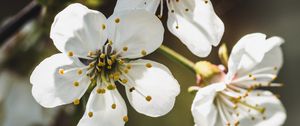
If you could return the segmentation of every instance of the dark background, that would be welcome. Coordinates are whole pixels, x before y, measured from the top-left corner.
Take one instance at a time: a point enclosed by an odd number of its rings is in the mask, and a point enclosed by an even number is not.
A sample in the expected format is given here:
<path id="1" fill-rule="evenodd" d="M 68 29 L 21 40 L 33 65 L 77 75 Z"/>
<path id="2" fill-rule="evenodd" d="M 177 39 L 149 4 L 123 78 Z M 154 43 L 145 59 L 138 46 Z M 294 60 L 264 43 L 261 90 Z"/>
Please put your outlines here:
<path id="1" fill-rule="evenodd" d="M 300 86 L 300 79 L 299 75 L 300 69 L 300 53 L 299 48 L 300 44 L 298 40 L 300 36 L 300 1 L 298 0 L 216 0 L 216 4 L 215 8 L 225 25 L 225 33 L 222 42 L 227 42 L 229 49 L 243 36 L 249 33 L 258 32 L 265 33 L 270 36 L 282 36 L 287 42 L 283 45 L 284 57 L 284 65 L 276 81 L 284 83 L 284 87 L 277 89 L 273 89 L 275 93 L 281 94 L 281 99 L 285 107 L 286 107 L 288 116 L 285 125 L 288 126 L 292 126 L 299 125 L 300 121 L 300 90 L 299 92 Z M 151 118 L 137 113 L 132 108 L 128 106 L 129 110 L 129 116 L 130 120 L 127 126 L 154 126 L 192 126 L 193 122 L 190 110 L 190 107 L 194 96 L 186 92 L 188 86 L 195 85 L 195 75 L 191 72 L 182 66 L 167 59 L 159 53 L 156 52 L 148 57 L 149 58 L 161 62 L 169 67 L 180 83 L 182 92 L 180 96 L 178 97 L 175 108 L 167 115 L 161 118 Z M 214 63 L 219 63 L 217 56 L 217 49 L 216 47 L 208 58 L 199 58 L 192 55 L 185 46 L 180 43 L 174 36 L 167 32 L 164 43 L 194 61 L 209 60 Z M 2 21 L 8 17 L 15 14 L 31 1 L 29 0 L 12 0 L 6 1 L 2 0 L 0 3 L 0 21 Z M 111 2 L 106 2 L 100 9 L 105 11 L 105 15 L 109 16 L 113 8 L 111 4 L 116 1 L 106 0 Z"/>

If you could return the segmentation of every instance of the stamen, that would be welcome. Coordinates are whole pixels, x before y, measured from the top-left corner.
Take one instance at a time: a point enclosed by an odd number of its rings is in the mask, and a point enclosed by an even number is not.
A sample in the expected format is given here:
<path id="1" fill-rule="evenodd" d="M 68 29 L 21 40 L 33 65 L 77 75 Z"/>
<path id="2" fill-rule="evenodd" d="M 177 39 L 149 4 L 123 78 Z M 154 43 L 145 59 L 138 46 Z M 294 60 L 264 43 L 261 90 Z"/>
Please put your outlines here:
<path id="1" fill-rule="evenodd" d="M 100 58 L 104 59 L 106 55 L 107 54 L 102 53 L 100 56 Z"/>
<path id="2" fill-rule="evenodd" d="M 78 75 L 81 75 L 83 73 L 82 69 L 78 69 L 77 72 Z"/>
<path id="3" fill-rule="evenodd" d="M 152 64 L 151 63 L 147 63 L 146 66 L 147 68 L 151 68 L 152 66 Z"/>
<path id="4" fill-rule="evenodd" d="M 90 118 L 93 117 L 93 112 L 88 112 L 88 115 Z"/>
<path id="5" fill-rule="evenodd" d="M 124 116 L 123 119 L 123 120 L 125 123 L 128 122 L 129 118 L 128 120 L 128 116 Z"/>
<path id="6" fill-rule="evenodd" d="M 115 103 L 111 105 L 111 107 L 112 109 L 116 109 L 116 104 Z"/>
<path id="7" fill-rule="evenodd" d="M 69 57 L 71 57 L 75 54 L 71 51 L 69 51 L 68 54 Z"/>
<path id="8" fill-rule="evenodd" d="M 116 89 L 116 85 L 113 84 L 109 84 L 107 87 L 108 90 L 112 90 Z"/>
<path id="9" fill-rule="evenodd" d="M 120 81 L 124 84 L 125 84 L 129 81 L 127 79 L 123 79 Z"/>
<path id="10" fill-rule="evenodd" d="M 123 51 L 126 52 L 128 49 L 128 47 L 123 47 Z"/>
<path id="11" fill-rule="evenodd" d="M 142 50 L 141 53 L 143 56 L 147 55 L 147 52 L 144 50 Z"/>
<path id="12" fill-rule="evenodd" d="M 79 85 L 79 82 L 77 81 L 76 81 L 72 84 L 76 87 L 80 86 Z"/>
<path id="13" fill-rule="evenodd" d="M 73 102 L 74 105 L 76 105 L 80 104 L 80 100 L 79 99 L 75 99 Z"/>
<path id="14" fill-rule="evenodd" d="M 60 75 L 63 75 L 64 73 L 64 69 L 59 69 L 59 71 L 58 71 Z"/>
<path id="15" fill-rule="evenodd" d="M 97 91 L 98 94 L 103 94 L 107 91 L 106 90 L 102 88 L 98 88 Z"/>
<path id="16" fill-rule="evenodd" d="M 120 18 L 116 18 L 115 21 L 115 23 L 119 23 L 120 22 Z"/>
<path id="17" fill-rule="evenodd" d="M 102 24 L 102 29 L 105 30 L 106 29 L 106 25 L 104 24 Z"/>
<path id="18" fill-rule="evenodd" d="M 152 97 L 151 96 L 146 96 L 145 100 L 146 99 L 149 103 L 152 99 Z"/>
<path id="19" fill-rule="evenodd" d="M 91 51 L 89 51 L 88 54 L 89 57 L 92 57 L 94 53 Z"/>

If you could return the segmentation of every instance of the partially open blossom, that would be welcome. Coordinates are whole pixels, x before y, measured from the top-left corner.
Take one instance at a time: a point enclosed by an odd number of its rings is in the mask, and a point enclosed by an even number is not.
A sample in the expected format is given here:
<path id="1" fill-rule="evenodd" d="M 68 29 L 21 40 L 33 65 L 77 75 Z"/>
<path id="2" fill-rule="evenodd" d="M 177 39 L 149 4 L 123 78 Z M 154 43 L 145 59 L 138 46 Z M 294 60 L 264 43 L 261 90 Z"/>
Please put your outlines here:
<path id="1" fill-rule="evenodd" d="M 280 46 L 283 42 L 283 39 L 279 37 L 266 38 L 266 35 L 259 33 L 254 33 L 245 36 L 235 45 L 228 60 L 228 72 L 223 71 L 215 74 L 218 75 L 219 79 L 210 80 L 209 84 L 203 88 L 199 87 L 197 89 L 198 91 L 192 105 L 192 112 L 196 126 L 222 126 L 226 125 L 231 126 L 231 125 L 238 126 L 238 125 L 245 126 L 282 126 L 286 118 L 286 112 L 281 102 L 275 95 L 268 91 L 260 89 L 262 87 L 275 87 L 283 85 L 281 84 L 271 82 L 276 78 L 278 71 L 281 67 L 283 62 L 283 56 Z"/>
<path id="2" fill-rule="evenodd" d="M 162 43 L 164 31 L 163 27 L 159 19 L 147 11 L 138 11 L 132 10 L 115 13 L 107 19 L 103 14 L 95 10 L 91 10 L 80 4 L 72 4 L 59 13 L 52 24 L 50 36 L 58 50 L 62 52 L 51 56 L 43 61 L 36 67 L 31 76 L 30 80 L 33 85 L 32 93 L 37 102 L 46 107 L 54 107 L 70 103 L 79 104 L 81 97 L 85 94 L 88 89 L 92 89 L 86 107 L 86 111 L 78 125 L 83 126 L 96 126 L 100 125 L 109 126 L 122 126 L 128 121 L 127 110 L 125 102 L 117 89 L 117 84 L 124 85 L 128 100 L 135 110 L 141 113 L 153 117 L 163 116 L 173 108 L 176 97 L 180 91 L 178 83 L 174 78 L 168 68 L 161 64 L 153 61 L 147 60 L 135 59 L 148 55 L 158 48 Z"/>
<path id="3" fill-rule="evenodd" d="M 224 24 L 220 19 L 215 13 L 212 4 L 210 0 L 118 0 L 115 9 L 115 13 L 125 10 L 134 9 L 144 9 L 153 13 L 157 11 L 158 6 L 160 5 L 160 12 L 159 16 L 161 17 L 163 13 L 163 7 L 165 2 L 168 9 L 168 19 L 167 23 L 169 31 L 180 39 L 189 49 L 192 53 L 200 57 L 206 57 L 210 52 L 213 46 L 217 46 L 222 38 L 224 31 Z"/>

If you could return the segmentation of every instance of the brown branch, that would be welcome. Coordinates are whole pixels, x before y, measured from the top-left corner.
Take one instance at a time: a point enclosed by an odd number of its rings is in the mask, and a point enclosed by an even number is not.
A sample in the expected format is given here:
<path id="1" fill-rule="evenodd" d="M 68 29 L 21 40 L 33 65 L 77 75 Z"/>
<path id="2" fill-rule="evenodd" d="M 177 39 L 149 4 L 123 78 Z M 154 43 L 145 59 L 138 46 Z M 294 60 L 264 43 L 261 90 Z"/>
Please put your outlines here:
<path id="1" fill-rule="evenodd" d="M 0 46 L 4 44 L 6 40 L 16 33 L 18 31 L 19 31 L 22 26 L 32 19 L 38 16 L 40 13 L 42 9 L 42 6 L 39 4 L 38 4 L 35 0 L 30 3 L 18 13 L 10 19 L 4 24 L 0 27 Z"/>

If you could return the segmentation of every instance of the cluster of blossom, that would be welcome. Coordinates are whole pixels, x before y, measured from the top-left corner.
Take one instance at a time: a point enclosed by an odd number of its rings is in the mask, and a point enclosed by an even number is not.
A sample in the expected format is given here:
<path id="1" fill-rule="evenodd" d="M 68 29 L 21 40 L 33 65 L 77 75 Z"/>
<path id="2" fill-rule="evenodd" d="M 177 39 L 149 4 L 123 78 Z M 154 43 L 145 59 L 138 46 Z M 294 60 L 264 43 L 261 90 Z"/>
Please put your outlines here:
<path id="1" fill-rule="evenodd" d="M 84 95 L 89 95 L 85 112 L 78 124 L 80 126 L 94 126 L 98 125 L 113 126 L 123 126 L 129 119 L 127 115 L 127 107 L 117 88 L 118 84 L 124 86 L 129 103 L 137 112 L 153 117 L 158 117 L 166 114 L 173 108 L 176 97 L 180 92 L 179 84 L 167 67 L 151 60 L 139 59 L 153 52 L 162 45 L 164 33 L 164 28 L 160 20 L 155 14 L 160 4 L 159 17 L 163 15 L 163 4 L 166 3 L 168 10 L 168 18 L 167 25 L 169 30 L 183 42 L 192 53 L 200 57 L 206 57 L 210 52 L 213 46 L 217 46 L 221 40 L 224 32 L 224 24 L 215 13 L 211 1 L 207 0 L 162 0 L 118 0 L 113 14 L 108 19 L 100 12 L 88 8 L 80 4 L 72 4 L 57 14 L 51 27 L 50 36 L 60 53 L 48 57 L 37 66 L 30 77 L 30 81 L 33 85 L 32 92 L 35 99 L 40 105 L 49 108 L 72 103 L 78 105 Z M 271 92 L 255 89 L 260 87 L 281 86 L 277 83 L 271 83 L 275 78 L 283 62 L 282 53 L 280 46 L 284 41 L 279 37 L 272 37 L 267 39 L 265 34 L 256 33 L 245 36 L 235 45 L 230 55 L 223 66 L 214 65 L 208 62 L 199 62 L 194 66 L 199 78 L 199 85 L 192 87 L 197 93 L 192 106 L 192 112 L 196 126 L 248 125 L 253 126 L 282 125 L 286 117 L 284 108 L 279 100 Z"/>

